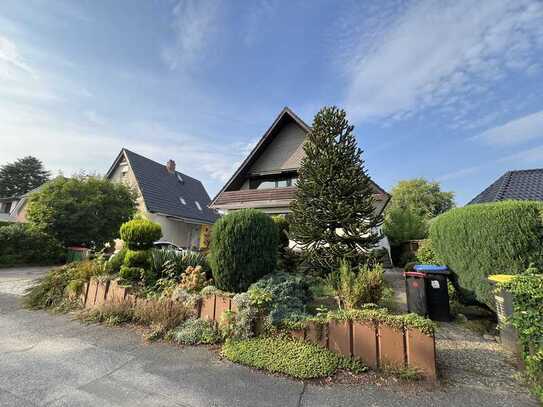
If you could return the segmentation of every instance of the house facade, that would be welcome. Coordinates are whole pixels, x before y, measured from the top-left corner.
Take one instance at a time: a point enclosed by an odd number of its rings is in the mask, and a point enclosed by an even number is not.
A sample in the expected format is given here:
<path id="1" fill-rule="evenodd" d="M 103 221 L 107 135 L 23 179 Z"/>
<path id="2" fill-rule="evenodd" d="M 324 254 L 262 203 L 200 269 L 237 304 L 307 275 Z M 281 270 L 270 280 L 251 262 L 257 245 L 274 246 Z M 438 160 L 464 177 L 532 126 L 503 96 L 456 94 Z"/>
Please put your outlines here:
<path id="1" fill-rule="evenodd" d="M 200 237 L 202 229 L 214 223 L 217 218 L 216 212 L 208 207 L 210 198 L 202 183 L 198 180 L 175 170 L 175 161 L 170 160 L 164 165 L 123 148 L 107 173 L 105 177 L 113 182 L 121 182 L 133 188 L 137 195 L 138 210 L 144 217 L 161 225 L 163 235 L 162 240 L 171 242 L 182 248 L 198 248 L 200 244 Z"/>
<path id="2" fill-rule="evenodd" d="M 224 213 L 244 208 L 256 208 L 270 214 L 286 214 L 290 212 L 289 206 L 295 196 L 298 173 L 304 154 L 303 145 L 311 128 L 289 108 L 285 107 L 248 156 L 230 179 L 211 202 L 210 207 Z M 372 180 L 375 213 L 381 214 L 389 201 L 390 195 Z M 388 242 L 385 237 L 379 245 L 389 249 Z"/>

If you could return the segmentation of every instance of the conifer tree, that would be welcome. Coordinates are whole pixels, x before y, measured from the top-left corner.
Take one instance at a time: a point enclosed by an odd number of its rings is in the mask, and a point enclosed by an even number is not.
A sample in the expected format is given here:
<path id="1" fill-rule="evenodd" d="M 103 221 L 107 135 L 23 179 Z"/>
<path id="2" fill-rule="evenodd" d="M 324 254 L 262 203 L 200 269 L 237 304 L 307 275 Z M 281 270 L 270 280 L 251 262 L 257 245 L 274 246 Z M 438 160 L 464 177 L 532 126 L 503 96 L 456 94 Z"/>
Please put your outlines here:
<path id="1" fill-rule="evenodd" d="M 335 107 L 325 107 L 315 116 L 312 128 L 304 145 L 305 156 L 302 161 L 298 179 L 296 197 L 291 205 L 292 217 L 290 228 L 290 236 L 303 248 L 304 256 L 308 263 L 323 273 L 328 273 L 336 269 L 342 260 L 348 261 L 353 267 L 365 262 L 369 252 L 377 244 L 381 237 L 376 228 L 382 223 L 382 216 L 375 214 L 372 182 L 367 174 L 353 131 L 353 126 L 347 121 L 345 111 Z"/>
<path id="2" fill-rule="evenodd" d="M 31 156 L 27 156 L 12 163 L 8 163 L 0 167 L 0 197 L 11 197 L 20 196 L 38 187 L 50 179 L 50 173 L 44 169 L 42 162 L 36 158 Z"/>

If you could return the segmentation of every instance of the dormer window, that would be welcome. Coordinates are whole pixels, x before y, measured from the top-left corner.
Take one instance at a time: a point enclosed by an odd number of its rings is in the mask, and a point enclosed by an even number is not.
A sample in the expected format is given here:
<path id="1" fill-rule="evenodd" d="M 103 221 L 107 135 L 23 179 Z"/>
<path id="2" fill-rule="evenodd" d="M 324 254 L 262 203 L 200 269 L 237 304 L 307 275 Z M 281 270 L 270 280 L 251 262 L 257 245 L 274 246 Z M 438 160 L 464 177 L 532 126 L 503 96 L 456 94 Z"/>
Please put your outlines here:
<path id="1" fill-rule="evenodd" d="M 184 205 L 186 205 L 186 202 L 184 198 L 180 196 L 179 199 L 180 202 Z"/>
<path id="2" fill-rule="evenodd" d="M 195 201 L 195 204 L 199 211 L 202 211 L 202 208 L 199 202 L 197 201 Z"/>
<path id="3" fill-rule="evenodd" d="M 177 179 L 182 185 L 184 182 L 184 180 L 182 176 L 180 175 L 182 174 L 176 173 Z"/>

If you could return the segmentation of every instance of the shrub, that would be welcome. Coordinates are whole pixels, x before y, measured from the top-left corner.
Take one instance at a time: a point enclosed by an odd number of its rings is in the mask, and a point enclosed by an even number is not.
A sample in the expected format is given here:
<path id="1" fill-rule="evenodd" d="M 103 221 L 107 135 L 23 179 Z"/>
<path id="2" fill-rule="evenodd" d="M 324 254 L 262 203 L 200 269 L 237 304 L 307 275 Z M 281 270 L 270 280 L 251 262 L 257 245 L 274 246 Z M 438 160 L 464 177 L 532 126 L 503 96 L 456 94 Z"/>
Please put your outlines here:
<path id="1" fill-rule="evenodd" d="M 513 305 L 514 311 L 511 320 L 512 325 L 517 329 L 523 350 L 523 356 L 526 367 L 525 373 L 529 382 L 533 386 L 533 391 L 543 402 L 543 275 L 539 274 L 528 274 L 531 270 L 527 270 L 527 274 L 516 277 L 510 283 L 502 284 L 506 289 L 511 291 L 513 295 Z"/>
<path id="2" fill-rule="evenodd" d="M 367 369 L 360 362 L 347 359 L 317 345 L 300 341 L 276 337 L 268 337 L 266 338 L 255 338 L 243 340 L 227 340 L 222 349 L 222 354 L 231 361 L 252 367 L 266 370 L 273 373 L 280 373 L 300 379 L 306 379 L 331 376 L 337 369 L 347 367 L 359 374 Z"/>
<path id="3" fill-rule="evenodd" d="M 212 282 L 206 279 L 206 275 L 201 266 L 189 266 L 186 270 L 181 276 L 180 287 L 188 292 L 197 292 L 201 291 L 204 287 L 210 285 Z"/>
<path id="4" fill-rule="evenodd" d="M 211 277 L 211 272 L 209 264 L 205 255 L 201 253 L 188 251 L 189 252 L 182 253 L 174 250 L 155 249 L 151 250 L 150 263 L 151 271 L 160 278 L 167 276 L 170 278 L 179 279 L 188 267 L 194 267 L 201 266 L 207 277 L 209 280 Z"/>
<path id="5" fill-rule="evenodd" d="M 542 254 L 543 203 L 527 201 L 506 201 L 497 203 L 473 205 L 450 210 L 433 221 L 430 227 L 430 237 L 435 254 L 441 259 L 458 275 L 461 286 L 474 292 L 478 300 L 495 309 L 492 289 L 486 277 L 493 274 L 520 274 L 532 263 L 541 264 Z"/>
<path id="6" fill-rule="evenodd" d="M 111 242 L 119 236 L 119 229 L 121 225 L 132 217 L 136 209 L 136 194 L 126 185 L 122 183 L 115 183 L 101 177 L 93 176 L 77 176 L 69 178 L 60 176 L 47 183 L 38 191 L 31 194 L 28 206 L 27 218 L 31 224 L 55 237 L 65 246 L 78 245 L 99 249 L 107 242 Z"/>
<path id="7" fill-rule="evenodd" d="M 177 328 L 173 330 L 168 334 L 168 338 L 176 342 L 189 345 L 206 344 L 213 344 L 220 341 L 220 336 L 216 329 L 213 326 L 211 322 L 200 319 L 189 319 Z"/>
<path id="8" fill-rule="evenodd" d="M 124 265 L 120 268 L 119 276 L 123 279 L 128 281 L 129 282 L 136 282 L 140 281 L 145 274 L 145 269 L 138 267 L 131 267 Z"/>
<path id="9" fill-rule="evenodd" d="M 383 274 L 384 271 L 382 265 L 378 264 L 374 266 L 364 265 L 360 266 L 357 271 L 353 271 L 349 263 L 343 262 L 340 266 L 339 270 L 329 275 L 326 280 L 329 287 L 334 290 L 340 308 L 353 309 L 365 303 L 378 303 L 382 297 L 385 284 Z"/>
<path id="10" fill-rule="evenodd" d="M 289 224 L 285 216 L 281 215 L 277 215 L 272 217 L 273 220 L 277 227 L 278 235 L 278 239 L 279 249 L 281 250 L 285 248 L 288 248 L 290 240 L 288 234 Z"/>
<path id="11" fill-rule="evenodd" d="M 106 268 L 108 272 L 108 273 L 113 274 L 119 273 L 120 269 L 124 262 L 126 254 L 128 250 L 126 247 L 123 247 L 119 252 L 115 254 L 110 258 L 106 264 Z"/>
<path id="12" fill-rule="evenodd" d="M 52 270 L 40 279 L 26 291 L 24 300 L 27 307 L 34 309 L 54 308 L 61 307 L 69 295 L 73 298 L 79 294 L 84 282 L 86 282 L 92 276 L 103 274 L 105 269 L 101 262 L 94 260 L 87 260 L 80 262 L 75 262 Z"/>
<path id="13" fill-rule="evenodd" d="M 426 238 L 427 232 L 427 223 L 424 217 L 409 209 L 397 207 L 389 210 L 386 215 L 383 227 L 383 231 L 393 244 L 399 244 L 406 241 Z"/>
<path id="14" fill-rule="evenodd" d="M 191 316 L 191 310 L 181 302 L 173 301 L 147 300 L 149 301 L 138 301 L 134 309 L 134 322 L 154 328 L 155 332 L 165 333 L 181 324 Z"/>
<path id="15" fill-rule="evenodd" d="M 254 305 L 258 305 L 266 306 L 269 316 L 270 322 L 274 325 L 279 324 L 282 320 L 295 318 L 297 316 L 302 316 L 307 315 L 307 305 L 312 301 L 313 297 L 306 277 L 302 275 L 297 275 L 280 272 L 269 275 L 263 278 L 251 286 L 248 291 L 250 297 Z M 255 303 L 253 297 L 260 291 L 270 294 L 269 302 L 260 304 Z"/>
<path id="16" fill-rule="evenodd" d="M 131 250 L 141 250 L 150 249 L 153 245 L 154 242 L 160 239 L 162 235 L 161 226 L 154 222 L 144 219 L 134 219 L 123 224 L 120 229 L 120 234 L 121 238 Z"/>
<path id="17" fill-rule="evenodd" d="M 123 265 L 130 267 L 138 267 L 146 269 L 150 267 L 150 250 L 127 250 L 125 256 Z"/>
<path id="18" fill-rule="evenodd" d="M 87 322 L 96 322 L 105 323 L 108 325 L 117 325 L 132 322 L 134 318 L 134 308 L 132 303 L 124 301 L 126 302 L 106 303 L 83 312 L 79 316 L 79 318 Z"/>
<path id="19" fill-rule="evenodd" d="M 433 249 L 432 245 L 432 241 L 429 239 L 424 239 L 420 244 L 416 254 L 417 259 L 419 264 L 424 264 L 437 265 L 444 264 L 439 261 Z"/>
<path id="20" fill-rule="evenodd" d="M 278 238 L 277 227 L 271 218 L 262 212 L 252 209 L 243 209 L 226 215 L 217 221 L 213 228 L 210 252 L 210 260 L 214 282 L 219 289 L 231 292 L 243 292 L 253 283 L 263 276 L 271 273 L 275 270 L 277 259 Z"/>
<path id="21" fill-rule="evenodd" d="M 21 264 L 58 264 L 63 258 L 64 254 L 64 250 L 60 244 L 55 238 L 28 225 L 18 223 L 0 228 L 0 266 L 11 266 Z"/>

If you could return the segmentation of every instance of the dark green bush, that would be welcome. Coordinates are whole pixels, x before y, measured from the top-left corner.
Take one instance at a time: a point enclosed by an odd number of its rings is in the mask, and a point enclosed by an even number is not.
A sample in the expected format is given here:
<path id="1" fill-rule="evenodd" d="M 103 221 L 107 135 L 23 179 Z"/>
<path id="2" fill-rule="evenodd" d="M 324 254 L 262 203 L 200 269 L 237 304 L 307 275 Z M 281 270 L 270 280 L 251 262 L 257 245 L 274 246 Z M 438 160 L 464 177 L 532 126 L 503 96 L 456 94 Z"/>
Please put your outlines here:
<path id="1" fill-rule="evenodd" d="M 277 228 L 271 217 L 262 212 L 252 209 L 243 209 L 226 215 L 217 221 L 213 228 L 210 252 L 210 262 L 215 285 L 222 290 L 232 292 L 241 292 L 246 290 L 249 286 L 260 278 L 275 271 L 277 261 L 278 241 L 278 235 Z"/>
<path id="2" fill-rule="evenodd" d="M 331 376 L 337 369 L 347 368 L 356 373 L 362 373 L 368 369 L 360 362 L 343 357 L 311 343 L 276 337 L 265 337 L 263 338 L 254 338 L 243 340 L 229 340 L 223 345 L 222 353 L 226 358 L 234 362 L 275 373 L 280 373 L 300 379 L 306 379 Z"/>
<path id="3" fill-rule="evenodd" d="M 17 223 L 0 228 L 0 266 L 10 266 L 22 264 L 34 264 L 38 265 L 57 264 L 63 260 L 64 256 L 64 249 L 57 240 L 49 235 L 34 228 L 26 224 Z"/>
<path id="4" fill-rule="evenodd" d="M 160 239 L 162 235 L 161 226 L 154 222 L 144 219 L 135 219 L 122 224 L 120 231 L 120 237 L 125 242 L 129 249 L 134 250 L 143 250 L 151 248 L 154 242 Z"/>
<path id="5" fill-rule="evenodd" d="M 268 305 L 269 317 L 271 323 L 275 325 L 286 319 L 291 319 L 307 315 L 307 306 L 313 299 L 310 287 L 305 276 L 278 272 L 265 277 L 252 285 L 249 289 L 249 294 L 255 290 L 263 290 L 271 295 L 271 300 Z"/>
<path id="6" fill-rule="evenodd" d="M 431 225 L 429 234 L 435 254 L 458 275 L 460 286 L 474 292 L 478 300 L 495 309 L 492 289 L 486 277 L 495 274 L 518 274 L 524 272 L 530 263 L 541 264 L 543 245 L 543 203 L 527 201 L 506 201 L 489 204 L 471 205 L 461 208 L 453 209 L 436 218 Z"/>
<path id="7" fill-rule="evenodd" d="M 288 236 L 289 224 L 285 216 L 281 215 L 277 215 L 272 217 L 272 218 L 276 225 L 278 230 L 278 235 L 279 247 L 280 249 L 287 248 L 289 245 L 290 240 Z"/>

